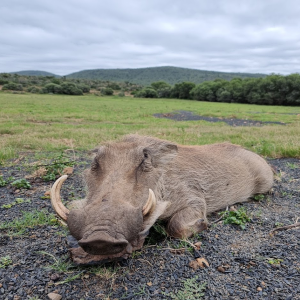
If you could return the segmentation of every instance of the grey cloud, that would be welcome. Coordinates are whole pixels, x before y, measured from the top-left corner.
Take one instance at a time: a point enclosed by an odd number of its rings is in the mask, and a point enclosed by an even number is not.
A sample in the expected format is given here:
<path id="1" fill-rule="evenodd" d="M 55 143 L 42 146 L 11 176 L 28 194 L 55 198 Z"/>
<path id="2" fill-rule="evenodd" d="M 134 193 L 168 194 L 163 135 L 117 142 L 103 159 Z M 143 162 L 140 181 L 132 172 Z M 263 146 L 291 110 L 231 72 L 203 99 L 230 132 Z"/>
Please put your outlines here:
<path id="1" fill-rule="evenodd" d="M 239 1 L 235 0 L 199 1 L 163 0 L 141 1 L 133 0 L 123 1 L 119 0 L 103 1 L 92 0 L 82 1 L 76 0 L 52 1 L 46 0 L 42 1 L 2 0 L 0 9 L 1 17 L 0 72 L 8 72 L 29 69 L 44 70 L 62 75 L 84 69 L 103 68 L 132 68 L 168 65 L 209 70 L 242 72 L 281 73 L 285 74 L 299 72 L 300 42 L 300 7 L 296 0 Z"/>

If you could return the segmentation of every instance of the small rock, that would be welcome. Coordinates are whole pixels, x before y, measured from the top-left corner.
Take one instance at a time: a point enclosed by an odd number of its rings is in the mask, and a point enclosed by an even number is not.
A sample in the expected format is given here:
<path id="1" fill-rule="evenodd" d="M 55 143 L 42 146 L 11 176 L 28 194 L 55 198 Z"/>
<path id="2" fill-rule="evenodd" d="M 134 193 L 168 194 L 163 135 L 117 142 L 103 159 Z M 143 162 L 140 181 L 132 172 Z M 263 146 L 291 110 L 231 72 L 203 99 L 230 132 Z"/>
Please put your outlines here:
<path id="1" fill-rule="evenodd" d="M 58 280 L 60 278 L 59 274 L 55 273 L 56 274 L 51 274 L 50 279 L 54 281 Z"/>
<path id="2" fill-rule="evenodd" d="M 219 272 L 224 273 L 225 271 L 225 269 L 221 266 L 220 265 L 217 269 Z"/>
<path id="3" fill-rule="evenodd" d="M 260 287 L 257 287 L 257 291 L 260 292 L 262 291 L 262 287 L 258 286 Z"/>
<path id="4" fill-rule="evenodd" d="M 151 287 L 152 286 L 152 282 L 148 282 L 147 285 Z"/>
<path id="5" fill-rule="evenodd" d="M 52 300 L 61 300 L 62 298 L 62 296 L 56 293 L 49 293 L 48 296 L 49 299 Z"/>
<path id="6" fill-rule="evenodd" d="M 49 191 L 51 190 L 49 190 L 45 192 L 44 195 L 45 197 L 49 197 L 51 192 Z"/>

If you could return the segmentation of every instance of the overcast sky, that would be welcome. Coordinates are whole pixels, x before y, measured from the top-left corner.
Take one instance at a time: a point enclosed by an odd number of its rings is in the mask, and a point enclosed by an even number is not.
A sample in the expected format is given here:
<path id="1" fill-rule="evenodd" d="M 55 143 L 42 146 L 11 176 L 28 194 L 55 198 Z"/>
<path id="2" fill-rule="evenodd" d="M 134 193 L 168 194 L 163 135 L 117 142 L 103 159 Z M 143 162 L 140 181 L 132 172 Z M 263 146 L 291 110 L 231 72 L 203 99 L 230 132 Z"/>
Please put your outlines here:
<path id="1" fill-rule="evenodd" d="M 163 66 L 174 66 L 198 69 L 231 72 L 272 73 L 290 74 L 300 71 L 300 2 L 296 0 L 149 0 L 37 0 L 1 0 L 0 7 L 0 73 L 24 70 L 41 70 L 63 75 L 86 69 L 109 68 L 133 68 Z"/>

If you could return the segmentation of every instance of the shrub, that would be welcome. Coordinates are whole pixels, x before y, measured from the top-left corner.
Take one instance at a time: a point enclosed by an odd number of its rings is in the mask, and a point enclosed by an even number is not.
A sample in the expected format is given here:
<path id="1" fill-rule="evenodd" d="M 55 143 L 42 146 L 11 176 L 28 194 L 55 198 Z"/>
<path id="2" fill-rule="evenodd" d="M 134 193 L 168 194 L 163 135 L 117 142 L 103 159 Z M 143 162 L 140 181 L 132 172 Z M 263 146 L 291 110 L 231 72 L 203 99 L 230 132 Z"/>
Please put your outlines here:
<path id="1" fill-rule="evenodd" d="M 3 85 L 2 90 L 8 90 L 21 91 L 23 90 L 23 86 L 21 84 L 13 83 L 15 82 L 10 82 L 8 83 Z"/>
<path id="2" fill-rule="evenodd" d="M 103 95 L 108 95 L 106 96 L 113 95 L 113 91 L 114 92 L 112 88 L 104 88 L 106 89 L 102 89 L 101 92 Z"/>
<path id="3" fill-rule="evenodd" d="M 88 85 L 84 84 L 80 84 L 76 86 L 81 90 L 82 90 L 83 93 L 89 93 L 90 91 L 90 87 Z"/>
<path id="4" fill-rule="evenodd" d="M 190 93 L 195 86 L 196 86 L 194 83 L 190 82 L 181 82 L 183 83 L 178 83 L 173 86 L 171 93 L 171 97 L 173 97 L 181 99 L 192 99 L 192 97 Z"/>
<path id="5" fill-rule="evenodd" d="M 107 88 L 110 88 L 114 90 L 120 90 L 121 88 L 117 83 L 113 82 L 109 84 L 108 83 Z"/>
<path id="6" fill-rule="evenodd" d="M 31 86 L 27 88 L 27 92 L 34 93 L 40 93 L 41 91 L 38 87 L 32 86 Z"/>
<path id="7" fill-rule="evenodd" d="M 0 85 L 3 85 L 9 83 L 9 81 L 5 79 L 1 78 L 0 79 Z"/>
<path id="8" fill-rule="evenodd" d="M 60 94 L 62 90 L 61 86 L 54 83 L 48 83 L 48 85 L 47 83 L 43 89 L 44 93 L 49 93 Z"/>
<path id="9" fill-rule="evenodd" d="M 31 187 L 30 183 L 25 179 L 18 179 L 11 183 L 12 187 L 13 185 L 14 187 L 20 189 L 18 188 L 30 189 Z"/>
<path id="10" fill-rule="evenodd" d="M 70 82 L 65 82 L 61 84 L 61 93 L 71 95 L 81 95 L 83 94 L 82 90 L 77 87 L 74 83 Z"/>
<path id="11" fill-rule="evenodd" d="M 150 87 L 147 87 L 143 89 L 135 94 L 135 97 L 148 98 L 158 98 L 158 94 L 156 90 Z"/>
<path id="12" fill-rule="evenodd" d="M 240 226 L 240 228 L 245 229 L 245 224 L 251 220 L 251 219 L 246 210 L 244 207 L 240 207 L 238 210 L 228 211 L 229 210 L 219 213 L 222 217 L 223 215 L 224 223 L 225 224 L 235 224 Z"/>
<path id="13" fill-rule="evenodd" d="M 57 78 L 53 78 L 51 81 L 52 83 L 60 85 L 58 84 L 60 84 L 60 80 Z"/>

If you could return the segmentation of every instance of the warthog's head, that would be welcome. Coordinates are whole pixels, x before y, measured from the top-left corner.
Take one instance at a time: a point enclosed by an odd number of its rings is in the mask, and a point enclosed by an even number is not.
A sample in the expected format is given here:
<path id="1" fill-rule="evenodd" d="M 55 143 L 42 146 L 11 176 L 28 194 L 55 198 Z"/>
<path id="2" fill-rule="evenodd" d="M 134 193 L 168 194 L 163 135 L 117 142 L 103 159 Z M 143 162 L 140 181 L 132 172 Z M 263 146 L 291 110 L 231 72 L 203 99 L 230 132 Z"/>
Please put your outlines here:
<path id="1" fill-rule="evenodd" d="M 134 135 L 126 136 L 121 142 L 107 144 L 94 150 L 95 156 L 90 168 L 84 172 L 88 192 L 86 199 L 77 201 L 75 208 L 67 209 L 60 200 L 60 188 L 67 176 L 62 176 L 53 186 L 51 192 L 52 205 L 60 217 L 66 221 L 72 235 L 77 239 L 80 246 L 88 253 L 96 255 L 113 255 L 120 256 L 130 252 L 134 249 L 141 247 L 148 230 L 164 212 L 169 202 L 157 201 L 154 192 L 161 176 L 164 172 L 168 163 L 172 160 L 177 153 L 177 146 L 171 143 L 147 137 L 141 137 Z"/>

